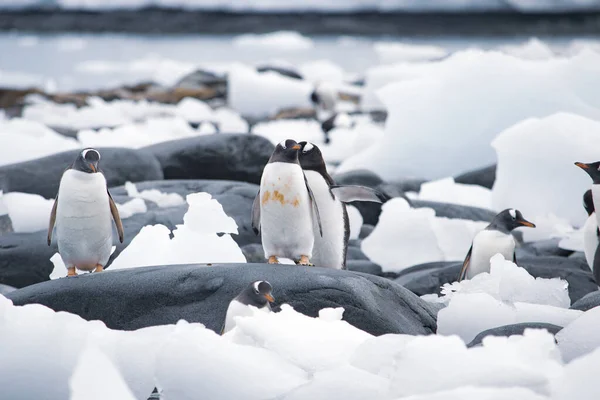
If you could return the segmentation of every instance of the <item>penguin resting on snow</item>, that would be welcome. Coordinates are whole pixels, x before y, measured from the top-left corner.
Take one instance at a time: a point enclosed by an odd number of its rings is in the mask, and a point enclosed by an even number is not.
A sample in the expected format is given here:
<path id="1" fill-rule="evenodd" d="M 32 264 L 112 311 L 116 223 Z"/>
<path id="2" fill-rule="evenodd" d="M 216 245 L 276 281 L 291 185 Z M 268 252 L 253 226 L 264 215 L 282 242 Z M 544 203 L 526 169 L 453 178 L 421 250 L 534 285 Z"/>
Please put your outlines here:
<path id="1" fill-rule="evenodd" d="M 322 230 L 319 209 L 299 162 L 298 155 L 301 146 L 293 140 L 288 139 L 278 144 L 263 171 L 259 190 L 254 201 L 252 211 L 252 227 L 256 234 L 260 233 L 265 256 L 270 264 L 277 264 L 280 257 L 289 258 L 301 265 L 311 265 L 310 260 L 312 256 L 314 241 L 313 224 L 322 236 Z"/>
<path id="2" fill-rule="evenodd" d="M 86 148 L 78 156 L 70 168 L 65 171 L 61 179 L 58 193 L 51 212 L 47 240 L 49 246 L 51 242 L 53 229 L 56 223 L 56 236 L 59 252 L 68 271 L 68 276 L 77 276 L 76 270 L 101 272 L 109 259 L 113 242 L 112 237 L 112 219 L 114 220 L 121 244 L 124 236 L 122 223 L 116 206 L 107 188 L 106 180 L 103 174 L 99 169 L 100 154 L 96 149 Z"/>
<path id="3" fill-rule="evenodd" d="M 513 209 L 506 209 L 495 216 L 491 223 L 483 230 L 476 235 L 463 263 L 458 279 L 459 282 L 465 279 L 471 279 L 478 274 L 490 271 L 490 260 L 495 254 L 499 253 L 503 255 L 505 259 L 512 259 L 516 264 L 515 248 L 516 244 L 514 238 L 510 233 L 513 229 L 524 226 L 529 227 L 535 227 L 534 224 L 524 219 L 520 211 Z"/>
<path id="4" fill-rule="evenodd" d="M 322 229 L 322 237 L 315 228 L 312 262 L 315 266 L 338 269 L 346 269 L 346 257 L 350 231 L 348 215 L 344 202 L 359 201 L 367 201 L 380 203 L 384 200 L 383 195 L 370 188 L 359 186 L 337 186 L 327 171 L 326 165 L 321 152 L 317 146 L 309 142 L 299 142 L 301 149 L 299 160 L 321 215 Z"/>
<path id="5" fill-rule="evenodd" d="M 270 303 L 274 302 L 275 300 L 271 293 L 272 291 L 272 287 L 268 281 L 256 281 L 247 286 L 240 294 L 231 301 L 228 307 L 223 327 L 220 334 L 224 334 L 234 328 L 236 324 L 235 318 L 241 316 L 249 316 L 253 314 L 250 306 L 255 307 L 260 310 L 266 312 L 270 312 L 271 310 Z"/>

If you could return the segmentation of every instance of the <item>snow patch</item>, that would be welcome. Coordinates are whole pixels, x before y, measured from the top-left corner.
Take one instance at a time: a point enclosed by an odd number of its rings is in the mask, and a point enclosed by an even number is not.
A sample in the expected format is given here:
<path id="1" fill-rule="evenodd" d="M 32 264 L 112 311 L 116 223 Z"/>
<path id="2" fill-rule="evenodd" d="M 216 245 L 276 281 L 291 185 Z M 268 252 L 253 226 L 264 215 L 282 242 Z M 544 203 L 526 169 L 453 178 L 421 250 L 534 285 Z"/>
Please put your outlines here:
<path id="1" fill-rule="evenodd" d="M 138 191 L 134 183 L 127 181 L 124 186 L 128 196 L 133 197 L 137 199 L 141 199 L 151 201 L 155 203 L 159 207 L 164 208 L 176 206 L 181 205 L 186 203 L 182 196 L 176 193 L 163 193 L 156 189 L 144 190 L 141 192 Z"/>
<path id="2" fill-rule="evenodd" d="M 314 47 L 314 43 L 310 38 L 306 37 L 295 31 L 279 31 L 265 34 L 245 34 L 234 37 L 232 41 L 233 45 L 237 47 L 254 48 L 260 48 L 275 49 L 279 51 L 289 51 L 308 50 Z"/>

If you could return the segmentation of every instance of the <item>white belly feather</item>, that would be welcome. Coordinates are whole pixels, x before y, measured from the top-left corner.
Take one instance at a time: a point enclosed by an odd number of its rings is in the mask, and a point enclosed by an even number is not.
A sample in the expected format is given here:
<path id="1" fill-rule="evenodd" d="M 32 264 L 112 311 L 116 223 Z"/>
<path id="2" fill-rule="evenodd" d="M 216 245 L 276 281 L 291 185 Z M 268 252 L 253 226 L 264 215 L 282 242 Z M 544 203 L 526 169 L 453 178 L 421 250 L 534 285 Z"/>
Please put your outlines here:
<path id="1" fill-rule="evenodd" d="M 319 209 L 321 221 L 323 236 L 320 236 L 318 225 L 314 224 L 314 235 L 315 239 L 314 243 L 313 254 L 311 261 L 315 266 L 329 268 L 341 269 L 344 263 L 345 231 L 343 205 L 338 199 L 332 198 L 328 184 L 318 172 L 312 171 L 305 171 L 307 180 Z"/>
<path id="2" fill-rule="evenodd" d="M 253 316 L 253 311 L 251 307 L 240 302 L 234 299 L 230 303 L 226 315 L 225 325 L 222 333 L 224 334 L 234 328 L 236 324 L 235 318 L 240 317 L 249 316 Z M 264 307 L 257 309 L 265 312 L 270 312 L 270 308 L 267 303 Z"/>
<path id="3" fill-rule="evenodd" d="M 598 243 L 597 230 L 598 226 L 596 218 L 596 213 L 592 213 L 588 218 L 585 223 L 583 227 L 583 240 L 585 257 L 589 267 L 593 270 L 593 264 L 596 250 Z"/>
<path id="4" fill-rule="evenodd" d="M 56 216 L 56 235 L 59 252 L 66 266 L 76 266 L 82 269 L 94 269 L 97 263 L 105 266 L 109 258 L 112 245 L 112 221 L 105 177 L 100 173 L 91 174 L 73 170 L 69 170 L 64 173 L 60 183 Z"/>
<path id="5" fill-rule="evenodd" d="M 512 235 L 493 230 L 483 230 L 474 237 L 470 262 L 466 274 L 466 279 L 471 279 L 476 275 L 485 272 L 490 272 L 490 259 L 498 253 L 502 254 L 506 260 L 512 261 L 514 256 L 515 242 Z"/>
<path id="6" fill-rule="evenodd" d="M 301 167 L 297 164 L 275 162 L 267 164 L 263 172 L 260 189 L 261 231 L 262 243 L 266 258 L 273 256 L 295 259 L 299 259 L 302 255 L 312 257 L 313 245 L 314 241 L 312 212 L 309 197 Z"/>

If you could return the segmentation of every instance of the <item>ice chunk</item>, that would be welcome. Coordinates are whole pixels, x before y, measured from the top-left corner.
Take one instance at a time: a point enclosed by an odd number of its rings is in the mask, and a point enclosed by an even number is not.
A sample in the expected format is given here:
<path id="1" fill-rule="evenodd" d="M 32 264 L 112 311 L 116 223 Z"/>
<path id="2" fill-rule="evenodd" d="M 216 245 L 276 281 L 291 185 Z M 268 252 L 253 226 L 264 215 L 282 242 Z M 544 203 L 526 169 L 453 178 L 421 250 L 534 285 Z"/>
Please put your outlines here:
<path id="1" fill-rule="evenodd" d="M 556 336 L 557 341 L 564 359 L 568 362 L 583 355 L 591 352 L 595 349 L 600 347 L 600 338 L 598 334 L 600 327 L 600 307 L 596 307 L 587 311 L 562 329 Z"/>
<path id="2" fill-rule="evenodd" d="M 542 118 L 560 112 L 575 113 L 588 118 L 600 119 L 600 89 L 584 82 L 594 81 L 586 77 L 600 74 L 600 54 L 587 51 L 567 59 L 559 58 L 543 61 L 522 60 L 499 52 L 490 52 L 471 49 L 458 52 L 440 62 L 425 64 L 399 64 L 390 84 L 377 91 L 388 112 L 384 137 L 368 149 L 344 161 L 338 172 L 367 168 L 388 181 L 408 176 L 432 179 L 455 175 L 493 164 L 496 158 L 490 143 L 500 132 L 527 118 Z M 564 216 L 553 209 L 560 198 L 580 197 L 583 192 L 579 185 L 586 177 L 582 177 L 565 186 L 560 184 L 569 169 L 564 167 L 571 157 L 598 153 L 600 144 L 591 138 L 597 136 L 597 125 L 559 118 L 547 120 L 544 129 L 540 129 L 534 140 L 515 134 L 513 138 L 504 140 L 506 149 L 512 149 L 513 159 L 508 161 L 500 153 L 497 185 L 508 187 L 508 179 L 501 185 L 503 164 L 513 171 L 518 171 L 510 165 L 518 165 L 524 176 L 534 176 L 541 182 L 552 182 L 565 196 L 545 193 L 544 202 L 535 197 L 532 202 L 549 203 L 542 207 L 542 211 L 555 211 L 556 216 Z M 528 199 L 538 186 L 527 188 L 518 183 L 510 187 L 511 192 Z M 513 88 L 516 83 L 519 87 L 519 97 L 515 98 Z M 494 199 L 495 208 L 504 208 L 498 201 Z M 533 148 L 524 144 L 529 142 L 537 144 Z M 517 172 L 511 172 L 511 177 L 518 177 Z M 523 208 L 513 202 L 511 207 Z"/>
<path id="3" fill-rule="evenodd" d="M 119 215 L 122 220 L 130 217 L 134 215 L 139 213 L 143 213 L 147 212 L 147 207 L 145 201 L 141 198 L 135 198 L 123 204 L 116 204 L 117 208 L 119 212 Z"/>
<path id="4" fill-rule="evenodd" d="M 472 185 L 456 183 L 452 177 L 448 177 L 440 180 L 427 182 L 422 184 L 418 195 L 416 198 L 422 200 L 442 202 L 463 205 L 488 209 L 492 209 L 492 200 L 491 190 L 478 185 Z"/>
<path id="5" fill-rule="evenodd" d="M 5 165 L 34 159 L 69 150 L 80 148 L 80 144 L 76 141 L 58 134 L 40 123 L 19 118 L 15 118 L 7 120 L 0 120 L 0 165 Z"/>
<path id="6" fill-rule="evenodd" d="M 412 209 L 403 198 L 394 198 L 384 204 L 378 223 L 372 233 L 361 244 L 362 251 L 373 261 L 382 266 L 384 271 L 399 271 L 405 268 L 422 263 L 436 261 L 462 261 L 466 255 L 476 233 L 486 227 L 487 223 L 456 219 L 450 219 L 435 216 L 435 211 L 429 208 Z"/>
<path id="7" fill-rule="evenodd" d="M 257 73 L 255 69 L 242 65 L 233 65 L 228 76 L 228 105 L 244 116 L 263 117 L 271 115 L 282 109 L 295 108 L 311 108 L 310 95 L 313 89 L 311 84 L 307 82 L 282 76 L 274 72 Z"/>
<path id="8" fill-rule="evenodd" d="M 516 228 L 522 233 L 523 241 L 526 242 L 531 242 L 556 238 L 566 237 L 572 233 L 574 229 L 568 219 L 559 217 L 551 213 L 546 215 L 538 214 L 526 214 L 527 219 L 535 223 L 536 227 L 535 229 L 523 228 Z"/>
<path id="9" fill-rule="evenodd" d="M 377 375 L 388 378 L 392 375 L 395 363 L 395 359 L 400 355 L 408 343 L 409 343 L 417 337 L 412 335 L 387 334 L 366 340 L 356 349 L 350 361 L 351 365 L 360 368 Z"/>
<path id="10" fill-rule="evenodd" d="M 343 82 L 345 74 L 344 70 L 336 64 L 328 60 L 317 60 L 309 62 L 300 65 L 299 70 L 300 74 L 307 80 L 314 82 L 318 82 L 322 81 L 334 83 L 339 83 Z"/>
<path id="11" fill-rule="evenodd" d="M 248 122 L 244 119 L 235 111 L 225 107 L 222 107 L 214 111 L 214 117 L 219 126 L 220 133 L 245 133 L 249 131 L 249 127 Z"/>
<path id="12" fill-rule="evenodd" d="M 280 51 L 286 51 L 305 50 L 310 49 L 314 46 L 313 42 L 310 38 L 306 37 L 295 31 L 279 31 L 265 34 L 244 34 L 233 38 L 232 42 L 234 46 L 241 47 L 264 48 L 271 48 Z"/>
<path id="13" fill-rule="evenodd" d="M 212 109 L 209 105 L 202 101 L 198 99 L 189 97 L 185 97 L 177 104 L 176 113 L 187 121 L 192 122 L 199 123 L 205 121 L 209 121 L 214 118 L 214 114 Z"/>
<path id="14" fill-rule="evenodd" d="M 16 192 L 11 192 L 4 194 L 0 193 L 0 197 L 3 201 L 7 209 L 15 232 L 34 232 L 48 229 L 50 214 L 54 203 L 54 199 L 46 199 L 40 195 Z"/>
<path id="15" fill-rule="evenodd" d="M 53 270 L 49 277 L 53 280 L 54 279 L 62 278 L 67 276 L 67 270 L 65 265 L 59 253 L 55 253 L 50 259 L 50 260 L 53 264 Z"/>
<path id="16" fill-rule="evenodd" d="M 156 189 L 145 190 L 141 192 L 138 191 L 134 183 L 128 181 L 125 184 L 125 188 L 128 196 L 133 197 L 137 199 L 142 199 L 154 202 L 160 207 L 171 207 L 181 205 L 186 203 L 182 196 L 176 193 L 163 193 Z"/>
<path id="17" fill-rule="evenodd" d="M 537 38 L 530 38 L 529 40 L 521 44 L 515 45 L 505 45 L 500 47 L 499 50 L 505 53 L 519 58 L 533 60 L 545 60 L 553 58 L 555 55 L 551 48 L 544 42 Z"/>
<path id="18" fill-rule="evenodd" d="M 350 225 L 350 235 L 349 239 L 353 240 L 358 239 L 363 223 L 363 218 L 360 212 L 356 207 L 348 205 L 347 209 Z"/>
<path id="19" fill-rule="evenodd" d="M 433 393 L 403 397 L 402 400 L 513 400 L 517 399 L 522 400 L 547 400 L 547 397 L 538 394 L 528 389 L 516 387 L 511 388 L 485 387 L 480 387 L 464 386 L 459 388 L 441 391 Z"/>
<path id="20" fill-rule="evenodd" d="M 284 140 L 291 139 L 298 141 L 307 141 L 316 144 L 321 148 L 324 141 L 324 135 L 320 125 L 316 120 L 308 120 L 298 119 L 296 120 L 280 120 L 257 123 L 252 129 L 252 133 L 266 138 L 272 143 L 276 145 Z"/>
<path id="21" fill-rule="evenodd" d="M 89 346 L 80 356 L 70 381 L 71 395 L 70 400 L 103 400 L 107 399 L 130 400 L 136 399 L 116 368 L 106 356 L 99 349 Z"/>
<path id="22" fill-rule="evenodd" d="M 240 248 L 228 233 L 238 233 L 237 225 L 233 219 L 225 214 L 220 204 L 207 193 L 196 193 L 186 196 L 189 207 L 188 211 L 184 216 L 184 224 L 179 226 L 172 232 L 173 236 L 171 240 L 171 231 L 163 225 L 144 226 L 131 242 L 110 265 L 110 269 L 121 269 L 141 266 L 198 263 L 238 262 L 247 262 Z M 225 233 L 221 237 L 216 233 Z"/>
<path id="23" fill-rule="evenodd" d="M 544 213 L 551 213 L 559 217 L 566 218 L 572 225 L 582 226 L 587 216 L 581 204 L 581 196 L 591 185 L 591 178 L 572 164 L 577 161 L 590 162 L 597 159 L 600 148 L 597 138 L 600 133 L 600 122 L 572 114 L 559 113 L 542 119 L 530 118 L 502 132 L 492 143 L 497 152 L 499 162 L 496 174 L 496 179 L 492 194 L 493 205 L 497 208 L 517 207 L 525 215 L 540 215 Z"/>
<path id="24" fill-rule="evenodd" d="M 443 58 L 448 55 L 448 51 L 441 47 L 430 45 L 421 45 L 393 42 L 376 42 L 373 47 L 381 63 L 387 64 L 399 62 L 415 62 L 436 60 Z"/>
<path id="25" fill-rule="evenodd" d="M 589 399 L 590 400 L 600 398 L 600 386 L 594 378 L 600 361 L 600 349 L 593 350 L 593 352 L 575 360 L 565 366 L 563 374 L 557 379 L 551 382 L 553 400 Z"/>

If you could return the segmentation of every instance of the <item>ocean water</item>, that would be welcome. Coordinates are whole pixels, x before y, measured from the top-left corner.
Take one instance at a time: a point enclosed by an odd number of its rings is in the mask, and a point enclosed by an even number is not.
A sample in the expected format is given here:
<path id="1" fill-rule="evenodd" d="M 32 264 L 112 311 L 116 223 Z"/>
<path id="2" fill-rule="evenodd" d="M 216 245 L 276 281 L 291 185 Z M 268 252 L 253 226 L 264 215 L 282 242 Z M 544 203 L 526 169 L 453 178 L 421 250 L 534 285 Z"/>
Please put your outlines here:
<path id="1" fill-rule="evenodd" d="M 301 43 L 294 42 L 277 45 L 243 45 L 232 35 L 181 35 L 121 34 L 44 34 L 0 33 L 0 87 L 17 87 L 40 86 L 52 91 L 66 91 L 104 88 L 153 80 L 163 83 L 170 83 L 199 65 L 220 70 L 235 62 L 253 65 L 265 63 L 298 66 L 312 61 L 327 60 L 341 67 L 350 79 L 354 77 L 360 78 L 368 68 L 380 64 L 380 60 L 373 45 L 379 42 L 398 42 L 411 44 L 440 46 L 452 51 L 472 47 L 489 49 L 508 44 L 516 45 L 527 41 L 529 37 L 492 38 L 460 37 L 424 38 L 404 38 L 353 36 L 322 36 L 300 37 Z M 564 37 L 560 38 L 542 38 L 547 44 L 559 49 L 568 45 L 573 38 Z"/>

